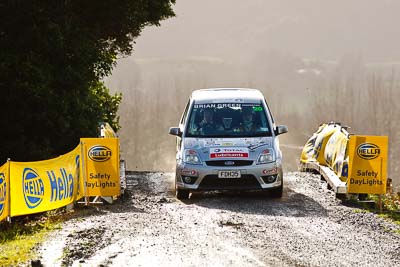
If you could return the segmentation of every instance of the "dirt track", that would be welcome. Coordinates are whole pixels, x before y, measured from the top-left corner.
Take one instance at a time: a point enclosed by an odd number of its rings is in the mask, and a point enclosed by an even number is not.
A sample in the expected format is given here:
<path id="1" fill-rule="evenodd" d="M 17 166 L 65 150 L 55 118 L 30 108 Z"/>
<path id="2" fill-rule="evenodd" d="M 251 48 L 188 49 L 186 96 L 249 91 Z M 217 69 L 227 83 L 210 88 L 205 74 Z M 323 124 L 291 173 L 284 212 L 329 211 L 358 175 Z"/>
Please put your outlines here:
<path id="1" fill-rule="evenodd" d="M 172 173 L 131 173 L 128 177 L 128 193 L 123 201 L 110 205 L 94 207 L 79 210 L 76 217 L 66 222 L 60 231 L 53 233 L 52 237 L 41 247 L 42 257 L 41 262 L 46 266 L 256 266 L 400 266 L 400 227 L 389 223 L 374 214 L 342 205 L 326 187 L 326 183 L 322 182 L 318 176 L 304 173 L 286 173 L 284 195 L 282 199 L 271 199 L 262 194 L 246 193 L 225 193 L 213 192 L 192 195 L 190 200 L 182 202 L 175 199 L 172 190 Z"/>

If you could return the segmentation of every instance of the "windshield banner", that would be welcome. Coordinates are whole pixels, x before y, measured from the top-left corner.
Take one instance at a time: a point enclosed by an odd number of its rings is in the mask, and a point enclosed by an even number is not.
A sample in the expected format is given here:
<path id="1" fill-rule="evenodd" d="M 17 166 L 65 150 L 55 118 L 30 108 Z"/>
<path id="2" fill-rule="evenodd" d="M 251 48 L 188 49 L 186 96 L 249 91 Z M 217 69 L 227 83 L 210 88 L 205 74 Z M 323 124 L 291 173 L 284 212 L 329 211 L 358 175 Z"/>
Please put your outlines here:
<path id="1" fill-rule="evenodd" d="M 5 219 L 9 216 L 9 194 L 10 196 L 9 187 L 10 189 L 9 182 L 9 177 L 8 173 L 9 167 L 9 162 L 7 162 L 7 163 L 0 167 L 0 221 L 4 220 Z"/>
<path id="2" fill-rule="evenodd" d="M 11 204 L 10 215 L 15 216 L 31 214 L 50 210 L 65 206 L 75 201 L 82 196 L 79 192 L 80 166 L 80 146 L 77 146 L 74 150 L 66 154 L 50 160 L 31 162 L 9 162 L 10 166 L 10 178 L 12 185 L 10 189 L 11 199 Z"/>

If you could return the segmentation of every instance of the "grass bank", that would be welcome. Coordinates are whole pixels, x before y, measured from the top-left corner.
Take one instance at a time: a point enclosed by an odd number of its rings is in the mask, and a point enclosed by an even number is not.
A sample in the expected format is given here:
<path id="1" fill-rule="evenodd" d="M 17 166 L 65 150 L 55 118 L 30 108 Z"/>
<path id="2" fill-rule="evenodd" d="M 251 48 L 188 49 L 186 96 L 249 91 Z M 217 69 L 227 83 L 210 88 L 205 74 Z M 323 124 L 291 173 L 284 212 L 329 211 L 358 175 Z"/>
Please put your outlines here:
<path id="1" fill-rule="evenodd" d="M 38 245 L 45 240 L 48 233 L 53 230 L 60 228 L 60 223 L 63 219 L 62 218 L 63 211 L 59 210 L 56 210 L 32 216 L 24 216 L 13 218 L 12 223 L 4 222 L 0 223 L 0 266 L 9 266 L 24 265 L 30 263 L 31 260 L 37 260 L 37 249 Z"/>

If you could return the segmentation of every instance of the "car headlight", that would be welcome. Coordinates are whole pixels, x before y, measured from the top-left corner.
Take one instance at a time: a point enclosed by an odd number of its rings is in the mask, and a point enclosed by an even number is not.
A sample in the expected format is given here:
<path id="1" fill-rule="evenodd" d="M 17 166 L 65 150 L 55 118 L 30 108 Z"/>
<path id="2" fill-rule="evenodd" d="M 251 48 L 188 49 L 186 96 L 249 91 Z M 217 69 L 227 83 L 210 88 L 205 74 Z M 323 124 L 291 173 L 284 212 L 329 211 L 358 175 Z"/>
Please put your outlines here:
<path id="1" fill-rule="evenodd" d="M 184 156 L 183 160 L 185 163 L 194 164 L 202 164 L 202 163 L 196 151 L 192 149 L 188 149 L 184 151 Z"/>
<path id="2" fill-rule="evenodd" d="M 264 149 L 260 154 L 257 160 L 257 164 L 263 164 L 270 163 L 275 161 L 275 154 L 273 150 L 271 149 Z"/>

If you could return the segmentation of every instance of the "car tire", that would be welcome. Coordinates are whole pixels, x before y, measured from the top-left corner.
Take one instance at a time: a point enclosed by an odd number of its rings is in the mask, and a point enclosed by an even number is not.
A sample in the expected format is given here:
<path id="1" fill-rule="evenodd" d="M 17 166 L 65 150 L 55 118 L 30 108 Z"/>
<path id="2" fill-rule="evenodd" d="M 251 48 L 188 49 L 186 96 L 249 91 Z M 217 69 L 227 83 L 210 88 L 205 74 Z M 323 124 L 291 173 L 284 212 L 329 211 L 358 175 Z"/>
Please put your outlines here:
<path id="1" fill-rule="evenodd" d="M 270 189 L 270 196 L 273 198 L 281 198 L 283 194 L 283 184 L 281 184 L 278 188 Z"/>
<path id="2" fill-rule="evenodd" d="M 190 191 L 185 189 L 180 189 L 176 188 L 176 195 L 177 199 L 182 200 L 189 199 L 189 197 Z"/>

